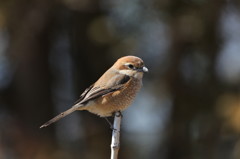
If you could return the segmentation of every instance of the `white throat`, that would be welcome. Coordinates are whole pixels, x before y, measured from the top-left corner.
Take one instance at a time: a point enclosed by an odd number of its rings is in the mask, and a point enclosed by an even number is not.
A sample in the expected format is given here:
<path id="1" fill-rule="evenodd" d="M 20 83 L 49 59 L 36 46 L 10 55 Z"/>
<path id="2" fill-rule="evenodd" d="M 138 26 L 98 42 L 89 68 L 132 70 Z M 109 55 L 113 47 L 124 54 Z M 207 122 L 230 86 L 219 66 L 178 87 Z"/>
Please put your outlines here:
<path id="1" fill-rule="evenodd" d="M 133 75 L 133 71 L 131 70 L 120 70 L 119 73 L 122 74 L 126 75 L 131 76 Z"/>
<path id="2" fill-rule="evenodd" d="M 136 79 L 141 79 L 143 77 L 143 73 L 142 72 L 138 72 L 130 70 L 120 70 L 119 73 L 122 74 L 127 75 L 131 77 L 138 78 Z"/>

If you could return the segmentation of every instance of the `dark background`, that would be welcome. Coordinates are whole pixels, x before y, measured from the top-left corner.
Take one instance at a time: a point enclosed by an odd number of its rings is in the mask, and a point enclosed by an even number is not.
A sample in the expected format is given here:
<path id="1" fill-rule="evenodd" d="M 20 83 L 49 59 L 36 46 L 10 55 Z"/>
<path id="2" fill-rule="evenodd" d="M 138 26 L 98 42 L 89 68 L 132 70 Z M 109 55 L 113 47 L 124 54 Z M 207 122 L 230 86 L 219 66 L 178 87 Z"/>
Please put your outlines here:
<path id="1" fill-rule="evenodd" d="M 170 0 L 50 0 L 0 0 L 0 159 L 103 159 L 110 158 L 110 149 L 111 131 L 106 121 L 87 112 L 76 112 L 51 126 L 40 130 L 39 126 L 54 116 L 70 107 L 77 99 L 84 89 L 94 82 L 120 57 L 127 55 L 141 56 L 150 72 L 144 76 L 144 86 L 131 107 L 123 113 L 121 140 L 120 159 L 240 159 L 240 153 L 240 46 L 240 0 L 180 0 L 176 1 Z"/>

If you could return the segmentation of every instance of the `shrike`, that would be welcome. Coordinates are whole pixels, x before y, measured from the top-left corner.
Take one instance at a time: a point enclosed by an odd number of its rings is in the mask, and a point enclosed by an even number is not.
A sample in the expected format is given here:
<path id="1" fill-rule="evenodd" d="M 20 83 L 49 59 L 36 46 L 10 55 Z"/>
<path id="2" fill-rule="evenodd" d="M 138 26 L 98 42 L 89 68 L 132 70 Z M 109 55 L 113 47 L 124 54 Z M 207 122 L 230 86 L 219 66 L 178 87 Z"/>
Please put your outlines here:
<path id="1" fill-rule="evenodd" d="M 131 103 L 135 97 L 142 85 L 143 74 L 148 71 L 144 64 L 143 60 L 138 57 L 134 56 L 126 56 L 117 60 L 113 66 L 109 69 L 93 84 L 82 93 L 79 100 L 69 109 L 61 113 L 41 126 L 40 128 L 46 127 L 64 117 L 77 110 L 86 110 L 101 117 L 105 117 L 112 116 L 113 112 L 121 111 L 125 110 Z"/>

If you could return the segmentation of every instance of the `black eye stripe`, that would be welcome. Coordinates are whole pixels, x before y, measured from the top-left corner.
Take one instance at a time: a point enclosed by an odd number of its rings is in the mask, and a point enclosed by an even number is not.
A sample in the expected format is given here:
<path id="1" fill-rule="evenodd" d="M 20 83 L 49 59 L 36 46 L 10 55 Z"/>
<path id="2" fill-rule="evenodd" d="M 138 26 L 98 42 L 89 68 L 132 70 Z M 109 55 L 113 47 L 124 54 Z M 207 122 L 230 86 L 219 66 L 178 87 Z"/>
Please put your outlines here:
<path id="1" fill-rule="evenodd" d="M 130 69 L 134 69 L 135 68 L 132 64 L 128 64 L 128 66 Z"/>
<path id="2" fill-rule="evenodd" d="M 125 65 L 124 63 L 125 67 L 128 67 L 130 69 L 135 70 L 143 68 L 143 66 L 142 65 L 134 66 L 134 64 L 130 63 L 126 63 Z"/>

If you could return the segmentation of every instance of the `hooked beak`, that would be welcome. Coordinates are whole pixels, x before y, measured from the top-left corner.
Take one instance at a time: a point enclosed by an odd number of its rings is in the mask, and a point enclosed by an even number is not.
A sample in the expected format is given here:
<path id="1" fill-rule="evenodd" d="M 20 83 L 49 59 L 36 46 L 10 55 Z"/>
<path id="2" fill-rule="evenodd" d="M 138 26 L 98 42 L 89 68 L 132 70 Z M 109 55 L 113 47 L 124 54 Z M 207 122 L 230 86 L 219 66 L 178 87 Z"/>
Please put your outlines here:
<path id="1" fill-rule="evenodd" d="M 143 67 L 140 69 L 137 70 L 140 72 L 148 73 L 146 72 L 148 72 L 148 68 L 144 66 L 145 67 Z"/>

